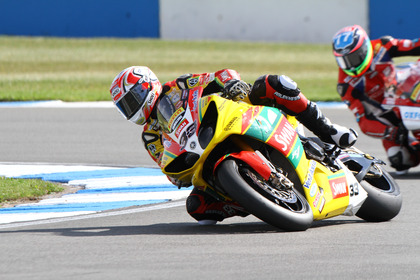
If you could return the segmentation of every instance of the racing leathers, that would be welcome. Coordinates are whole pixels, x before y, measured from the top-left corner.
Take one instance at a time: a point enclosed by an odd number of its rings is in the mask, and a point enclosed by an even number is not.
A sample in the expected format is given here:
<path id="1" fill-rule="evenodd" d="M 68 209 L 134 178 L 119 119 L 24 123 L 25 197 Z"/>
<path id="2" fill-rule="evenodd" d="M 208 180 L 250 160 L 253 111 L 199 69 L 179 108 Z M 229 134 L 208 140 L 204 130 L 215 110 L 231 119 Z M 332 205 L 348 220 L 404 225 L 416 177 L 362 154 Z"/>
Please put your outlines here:
<path id="1" fill-rule="evenodd" d="M 248 102 L 257 105 L 265 105 L 277 107 L 286 113 L 294 116 L 304 125 L 325 141 L 343 146 L 350 146 L 356 141 L 357 135 L 354 131 L 331 123 L 328 119 L 324 117 L 314 102 L 309 102 L 300 91 L 295 82 L 286 76 L 266 75 L 257 79 L 252 87 L 240 79 L 239 73 L 230 69 L 224 69 L 213 73 L 189 74 L 181 76 L 174 80 L 164 84 L 157 105 L 165 94 L 169 97 L 175 106 L 182 106 L 188 100 L 188 96 L 183 96 L 189 92 L 184 90 L 200 86 L 203 87 L 203 96 L 210 94 L 217 93 L 226 98 Z M 234 216 L 245 216 L 249 214 L 236 203 L 222 203 L 206 193 L 199 186 L 195 186 L 187 200 L 187 212 L 201 224 L 213 224 L 226 218 Z M 142 138 L 148 153 L 160 167 L 164 148 L 162 142 L 162 132 L 157 120 L 156 105 L 144 127 Z M 169 177 L 170 181 L 179 187 L 187 187 L 192 184 Z"/>
<path id="2" fill-rule="evenodd" d="M 362 132 L 369 136 L 381 139 L 392 167 L 399 171 L 407 170 L 409 168 L 418 165 L 420 156 L 412 151 L 407 141 L 407 132 L 401 123 L 398 125 L 392 124 L 389 119 L 385 117 L 385 109 L 380 105 L 387 94 L 391 93 L 397 84 L 395 67 L 392 58 L 403 56 L 416 56 L 420 55 L 420 43 L 419 39 L 413 40 L 401 39 L 396 39 L 389 36 L 386 36 L 372 41 L 371 42 L 374 54 L 372 63 L 369 69 L 361 76 L 353 77 L 346 74 L 343 70 L 339 68 L 337 91 L 354 115 Z"/>

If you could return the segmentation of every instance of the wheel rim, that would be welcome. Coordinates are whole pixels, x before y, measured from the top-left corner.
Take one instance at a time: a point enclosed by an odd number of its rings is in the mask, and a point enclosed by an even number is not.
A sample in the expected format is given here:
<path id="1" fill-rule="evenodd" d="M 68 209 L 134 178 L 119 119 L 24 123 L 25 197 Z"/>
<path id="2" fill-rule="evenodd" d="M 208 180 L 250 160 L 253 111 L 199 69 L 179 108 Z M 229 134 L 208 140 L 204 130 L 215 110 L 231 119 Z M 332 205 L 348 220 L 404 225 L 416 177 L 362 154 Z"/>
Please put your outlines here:
<path id="1" fill-rule="evenodd" d="M 240 172 L 244 179 L 249 182 L 252 187 L 262 195 L 274 203 L 287 209 L 294 212 L 301 212 L 304 208 L 302 203 L 300 199 L 296 194 L 294 188 L 286 188 L 282 186 L 274 186 L 257 174 L 256 174 L 251 170 L 247 168 L 240 168 Z"/>

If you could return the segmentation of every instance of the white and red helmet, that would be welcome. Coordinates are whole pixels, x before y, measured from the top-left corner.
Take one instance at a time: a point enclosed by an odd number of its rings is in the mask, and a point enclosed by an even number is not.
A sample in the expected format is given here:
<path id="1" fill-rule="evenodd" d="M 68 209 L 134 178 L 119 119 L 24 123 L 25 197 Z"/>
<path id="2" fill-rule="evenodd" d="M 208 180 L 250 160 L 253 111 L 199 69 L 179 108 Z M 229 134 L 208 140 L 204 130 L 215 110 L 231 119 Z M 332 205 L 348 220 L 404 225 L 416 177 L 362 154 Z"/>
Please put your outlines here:
<path id="1" fill-rule="evenodd" d="M 148 67 L 142 66 L 131 66 L 120 72 L 114 79 L 110 88 L 110 92 L 114 103 L 122 115 L 128 120 L 136 124 L 143 125 L 149 117 L 162 90 L 162 86 L 157 77 Z"/>

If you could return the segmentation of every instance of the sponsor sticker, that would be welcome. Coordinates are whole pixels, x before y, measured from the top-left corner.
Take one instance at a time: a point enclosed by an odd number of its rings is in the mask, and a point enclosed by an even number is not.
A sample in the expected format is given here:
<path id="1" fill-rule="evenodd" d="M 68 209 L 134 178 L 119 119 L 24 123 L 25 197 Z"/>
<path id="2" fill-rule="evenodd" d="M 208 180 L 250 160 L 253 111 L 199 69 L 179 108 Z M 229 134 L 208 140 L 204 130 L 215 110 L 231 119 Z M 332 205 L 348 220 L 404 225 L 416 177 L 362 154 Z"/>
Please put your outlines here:
<path id="1" fill-rule="evenodd" d="M 286 122 L 283 122 L 283 125 L 280 132 L 275 134 L 274 137 L 277 142 L 281 145 L 281 150 L 285 152 L 288 152 L 293 144 L 294 140 L 295 140 L 296 132 L 290 123 Z"/>
<path id="2" fill-rule="evenodd" d="M 179 138 L 179 136 L 183 130 L 188 124 L 188 120 L 184 119 L 179 125 L 176 129 L 175 134 L 176 137 Z"/>
<path id="3" fill-rule="evenodd" d="M 315 182 L 314 185 L 313 183 L 310 189 L 310 196 L 313 197 L 314 197 L 317 192 L 318 188 L 318 186 Z"/>
<path id="4" fill-rule="evenodd" d="M 310 164 L 307 175 L 307 177 L 304 183 L 304 187 L 309 189 L 310 186 L 313 180 L 313 177 L 316 166 L 316 162 L 315 161 L 311 161 Z M 312 194 L 311 196 L 313 196 Z"/>
<path id="5" fill-rule="evenodd" d="M 348 196 L 349 194 L 346 179 L 343 175 L 342 177 L 334 178 L 335 179 L 330 179 L 329 182 L 333 197 L 335 199 L 342 197 Z"/>
<path id="6" fill-rule="evenodd" d="M 320 204 L 318 208 L 319 213 L 321 213 L 324 208 L 325 204 L 326 201 L 324 197 L 322 197 L 321 200 Z"/>

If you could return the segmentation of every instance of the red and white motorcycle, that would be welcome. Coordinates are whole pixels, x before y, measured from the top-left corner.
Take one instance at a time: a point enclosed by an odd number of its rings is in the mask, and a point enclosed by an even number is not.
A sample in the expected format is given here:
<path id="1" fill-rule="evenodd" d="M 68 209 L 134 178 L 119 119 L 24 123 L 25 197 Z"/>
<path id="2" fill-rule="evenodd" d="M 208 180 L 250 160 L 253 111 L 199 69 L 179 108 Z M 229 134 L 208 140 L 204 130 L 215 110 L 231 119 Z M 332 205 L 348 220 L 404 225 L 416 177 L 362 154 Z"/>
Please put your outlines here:
<path id="1" fill-rule="evenodd" d="M 412 62 L 396 65 L 397 85 L 393 93 L 385 97 L 382 104 L 385 109 L 392 109 L 398 120 L 402 120 L 404 127 L 411 132 L 410 142 L 412 146 L 420 149 L 420 59 L 416 62 Z"/>

